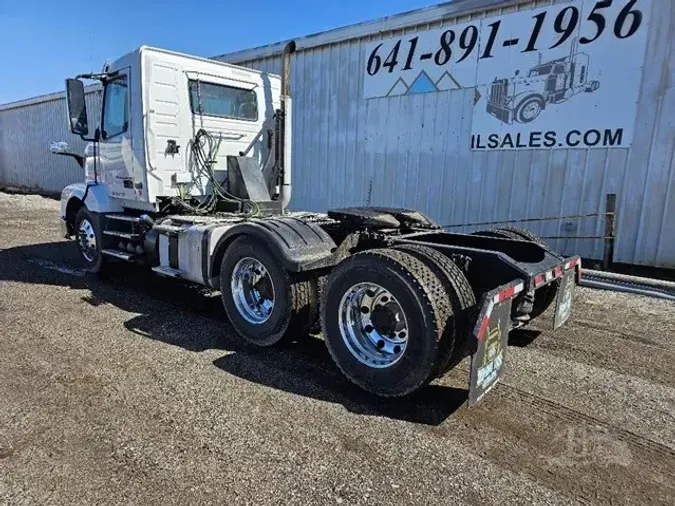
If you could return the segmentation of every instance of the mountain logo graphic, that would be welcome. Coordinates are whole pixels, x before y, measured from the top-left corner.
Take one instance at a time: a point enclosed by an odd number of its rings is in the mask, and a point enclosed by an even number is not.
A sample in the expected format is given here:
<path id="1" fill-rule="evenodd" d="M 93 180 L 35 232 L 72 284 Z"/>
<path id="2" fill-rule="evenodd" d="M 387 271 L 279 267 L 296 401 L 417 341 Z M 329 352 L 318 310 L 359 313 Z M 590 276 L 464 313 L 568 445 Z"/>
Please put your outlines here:
<path id="1" fill-rule="evenodd" d="M 463 88 L 459 82 L 449 72 L 445 71 L 435 83 L 427 73 L 423 69 L 409 86 L 400 76 L 385 96 L 390 97 L 408 94 L 416 94 L 461 89 Z M 481 96 L 479 91 L 475 89 L 474 105 L 480 100 Z"/>
<path id="2" fill-rule="evenodd" d="M 460 89 L 462 88 L 460 84 L 449 72 L 445 71 L 437 81 L 436 86 L 439 91 L 442 91 L 456 89 Z"/>
<path id="3" fill-rule="evenodd" d="M 408 89 L 407 93 L 409 94 L 422 93 L 435 92 L 439 91 L 436 85 L 428 75 L 425 71 L 421 71 L 421 72 L 416 78 L 413 82 Z"/>
<path id="4" fill-rule="evenodd" d="M 392 87 L 386 95 L 387 96 L 396 96 L 406 94 L 408 90 L 408 86 L 403 79 L 399 77 Z"/>

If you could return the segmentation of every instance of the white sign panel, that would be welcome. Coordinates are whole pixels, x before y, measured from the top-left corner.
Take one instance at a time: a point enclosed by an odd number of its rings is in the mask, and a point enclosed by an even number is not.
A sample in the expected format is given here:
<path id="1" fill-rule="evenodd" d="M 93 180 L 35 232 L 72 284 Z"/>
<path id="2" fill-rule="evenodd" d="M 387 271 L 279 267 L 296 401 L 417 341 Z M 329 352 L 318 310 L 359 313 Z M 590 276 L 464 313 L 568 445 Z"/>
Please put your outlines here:
<path id="1" fill-rule="evenodd" d="M 466 140 L 474 150 L 552 148 L 628 147 L 632 142 L 652 0 L 576 0 L 533 10 L 521 11 L 470 23 L 455 25 L 369 44 L 365 65 L 364 94 L 366 98 L 384 97 L 467 88 L 474 89 L 474 108 L 471 138 Z"/>

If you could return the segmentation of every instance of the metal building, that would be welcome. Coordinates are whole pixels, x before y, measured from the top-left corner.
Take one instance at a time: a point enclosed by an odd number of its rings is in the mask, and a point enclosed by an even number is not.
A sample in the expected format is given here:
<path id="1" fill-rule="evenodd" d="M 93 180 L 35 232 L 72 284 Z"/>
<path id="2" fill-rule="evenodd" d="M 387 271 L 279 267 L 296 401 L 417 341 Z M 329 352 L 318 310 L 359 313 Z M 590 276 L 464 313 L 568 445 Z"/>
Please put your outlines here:
<path id="1" fill-rule="evenodd" d="M 60 193 L 63 188 L 69 184 L 83 180 L 84 175 L 82 169 L 70 158 L 51 154 L 49 148 L 51 142 L 67 141 L 72 152 L 84 153 L 85 143 L 78 137 L 69 133 L 66 118 L 65 92 L 58 92 L 0 106 L 0 187 L 14 187 L 48 193 Z M 93 132 L 98 121 L 101 107 L 101 90 L 99 85 L 88 87 L 86 93 L 87 108 L 89 112 L 90 132 Z"/>
<path id="2" fill-rule="evenodd" d="M 554 13 L 570 6 L 570 1 L 542 1 L 536 2 L 463 0 L 297 39 L 298 50 L 292 65 L 294 186 L 293 205 L 299 209 L 322 210 L 330 207 L 372 204 L 419 208 L 443 224 L 455 224 L 605 212 L 605 194 L 617 193 L 618 223 L 614 262 L 675 268 L 675 162 L 673 154 L 675 146 L 675 49 L 675 4 L 658 0 L 614 1 L 613 19 L 606 18 L 610 30 L 618 26 L 621 12 L 628 6 L 623 35 L 631 30 L 632 9 L 642 11 L 647 49 L 640 55 L 633 139 L 629 147 L 613 147 L 471 150 L 475 87 L 367 98 L 364 81 L 371 52 L 381 41 L 389 45 L 380 58 L 386 59 L 392 41 L 403 40 L 403 49 L 411 38 L 447 28 L 481 23 L 488 24 L 519 12 L 528 19 L 543 8 Z M 589 218 L 528 223 L 527 227 L 543 236 L 603 236 L 604 220 Z M 217 56 L 220 60 L 278 73 L 283 43 Z M 587 258 L 602 258 L 603 240 L 563 239 L 549 242 L 567 254 L 578 253 Z M 596 1 L 583 0 L 579 19 L 589 40 L 593 35 L 588 19 Z M 620 105 L 623 83 L 602 83 L 617 96 Z M 608 55 L 615 59 L 613 64 L 631 73 L 621 55 Z"/>
<path id="3" fill-rule="evenodd" d="M 319 211 L 334 207 L 370 204 L 418 208 L 444 225 L 604 212 L 606 194 L 617 194 L 618 224 L 614 262 L 675 268 L 675 230 L 669 218 L 675 214 L 675 118 L 674 62 L 675 4 L 659 0 L 615 0 L 609 8 L 594 0 L 458 0 L 440 5 L 296 39 L 298 49 L 292 60 L 293 122 L 293 208 Z M 0 183 L 54 189 L 82 177 L 71 160 L 56 160 L 46 152 L 49 141 L 66 140 L 78 149 L 82 146 L 65 132 L 62 94 L 48 102 L 30 101 L 0 107 Z M 527 227 L 543 236 L 564 237 L 549 242 L 563 253 L 601 259 L 604 240 L 573 238 L 605 234 L 602 217 L 528 223 Z M 279 73 L 282 43 L 218 56 L 219 60 Z"/>

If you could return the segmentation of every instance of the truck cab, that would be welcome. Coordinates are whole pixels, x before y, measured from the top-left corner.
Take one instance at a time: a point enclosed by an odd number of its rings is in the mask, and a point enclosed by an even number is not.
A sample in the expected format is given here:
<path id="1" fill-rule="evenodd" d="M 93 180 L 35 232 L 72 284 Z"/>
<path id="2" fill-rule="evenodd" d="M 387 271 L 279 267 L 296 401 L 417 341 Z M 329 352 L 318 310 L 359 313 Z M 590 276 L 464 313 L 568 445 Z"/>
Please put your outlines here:
<path id="1" fill-rule="evenodd" d="M 188 195 L 199 197 L 207 194 L 209 183 L 207 175 L 195 173 L 193 144 L 196 132 L 203 130 L 218 142 L 218 149 L 211 167 L 221 180 L 227 179 L 227 157 L 244 154 L 263 166 L 273 148 L 267 133 L 274 129 L 274 111 L 280 107 L 280 80 L 278 76 L 166 50 L 143 46 L 123 56 L 105 68 L 102 74 L 82 76 L 100 80 L 103 87 L 101 118 L 85 151 L 84 161 L 85 181 L 65 188 L 64 195 L 86 198 L 88 207 L 97 212 L 117 212 L 127 209 L 155 212 L 172 197 Z M 62 213 L 65 233 L 72 224 L 72 211 L 64 208 Z M 81 87 L 81 80 L 68 80 L 68 87 Z M 82 126 L 85 137 L 88 133 L 85 108 Z"/>

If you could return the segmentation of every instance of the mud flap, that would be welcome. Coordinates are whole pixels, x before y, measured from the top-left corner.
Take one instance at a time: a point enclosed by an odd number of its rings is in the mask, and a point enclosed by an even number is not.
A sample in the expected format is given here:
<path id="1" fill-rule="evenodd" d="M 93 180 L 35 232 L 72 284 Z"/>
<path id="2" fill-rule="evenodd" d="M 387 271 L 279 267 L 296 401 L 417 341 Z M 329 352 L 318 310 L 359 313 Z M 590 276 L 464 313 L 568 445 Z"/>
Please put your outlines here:
<path id="1" fill-rule="evenodd" d="M 567 322 L 571 316 L 576 283 L 575 279 L 576 273 L 575 269 L 572 269 L 565 272 L 565 273 L 561 279 L 556 302 L 556 306 L 554 320 L 554 330 L 559 328 Z"/>
<path id="2" fill-rule="evenodd" d="M 497 384 L 502 374 L 508 342 L 508 335 L 511 328 L 511 317 L 512 297 L 500 301 L 500 293 L 504 293 L 509 290 L 508 286 L 489 292 L 483 296 L 481 303 L 481 310 L 472 337 L 474 343 L 471 361 L 469 396 L 469 406 L 475 405 Z"/>

